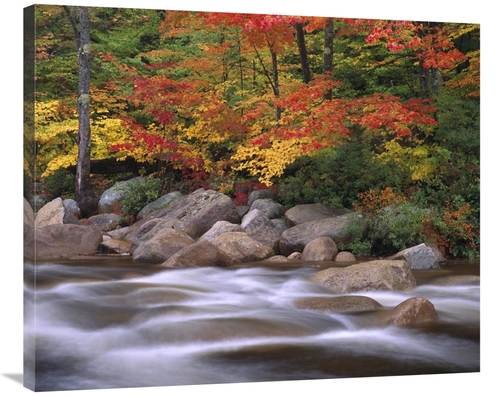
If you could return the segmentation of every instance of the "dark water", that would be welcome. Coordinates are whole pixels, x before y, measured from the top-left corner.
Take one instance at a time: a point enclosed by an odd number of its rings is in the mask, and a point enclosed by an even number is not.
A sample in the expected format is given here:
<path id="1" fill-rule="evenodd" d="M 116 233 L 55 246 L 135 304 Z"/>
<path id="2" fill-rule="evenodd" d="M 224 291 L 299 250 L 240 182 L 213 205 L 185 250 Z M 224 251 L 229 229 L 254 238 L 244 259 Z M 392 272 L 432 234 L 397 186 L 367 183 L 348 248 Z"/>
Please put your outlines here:
<path id="1" fill-rule="evenodd" d="M 411 292 L 368 292 L 359 294 L 373 298 L 388 309 L 413 296 L 424 296 L 433 303 L 439 315 L 438 321 L 409 327 L 379 327 L 372 324 L 366 315 L 329 313 L 297 309 L 293 302 L 300 298 L 332 295 L 329 291 L 308 281 L 307 277 L 323 268 L 314 265 L 297 267 L 252 265 L 229 268 L 164 269 L 134 266 L 128 259 L 107 259 L 65 263 L 25 264 L 25 361 L 36 373 L 25 372 L 25 381 L 35 384 L 38 391 L 224 383 L 305 379 L 338 378 L 476 372 L 480 369 L 479 325 L 480 313 L 480 290 L 478 284 L 457 284 L 457 280 L 469 275 L 479 275 L 479 264 L 469 262 L 451 263 L 438 270 L 414 272 L 419 286 Z"/>

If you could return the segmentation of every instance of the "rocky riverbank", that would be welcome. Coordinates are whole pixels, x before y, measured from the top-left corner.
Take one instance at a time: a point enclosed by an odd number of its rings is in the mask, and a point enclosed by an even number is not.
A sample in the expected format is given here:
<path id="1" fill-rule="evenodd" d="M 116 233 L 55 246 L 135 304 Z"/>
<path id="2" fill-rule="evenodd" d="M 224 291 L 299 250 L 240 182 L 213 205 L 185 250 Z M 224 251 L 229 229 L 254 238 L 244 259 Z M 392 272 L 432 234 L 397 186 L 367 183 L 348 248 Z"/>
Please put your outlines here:
<path id="1" fill-rule="evenodd" d="M 237 207 L 229 197 L 216 191 L 201 189 L 187 195 L 174 192 L 165 195 L 143 209 L 137 222 L 129 226 L 120 226 L 121 216 L 112 212 L 123 197 L 107 191 L 100 200 L 99 214 L 81 220 L 76 202 L 57 198 L 44 205 L 35 215 L 29 202 L 24 199 L 24 257 L 26 262 L 45 262 L 82 256 L 109 255 L 128 255 L 138 265 L 173 268 L 217 266 L 225 267 L 245 263 L 267 261 L 269 265 L 287 262 L 338 262 L 343 264 L 317 272 L 310 280 L 339 295 L 319 300 L 313 298 L 298 302 L 300 308 L 336 311 L 378 310 L 374 305 L 378 302 L 344 294 L 373 290 L 411 291 L 417 285 L 412 270 L 438 268 L 445 259 L 435 246 L 422 244 L 381 260 L 359 260 L 351 252 L 339 251 L 338 245 L 349 240 L 348 227 L 352 222 L 363 218 L 363 214 L 343 209 L 333 209 L 321 204 L 299 205 L 287 210 L 275 200 L 271 191 L 265 190 L 256 191 L 250 195 L 247 207 Z M 433 319 L 437 315 L 431 302 L 420 298 L 411 298 L 389 312 L 385 312 L 376 319 L 386 324 L 405 324 L 415 320 Z M 479 283 L 479 276 L 466 282 Z"/>
<path id="2" fill-rule="evenodd" d="M 142 209 L 137 217 L 138 221 L 131 226 L 121 227 L 121 216 L 115 213 L 124 197 L 123 186 L 118 184 L 103 193 L 100 200 L 97 215 L 82 219 L 75 201 L 56 198 L 42 206 L 35 215 L 28 201 L 24 201 L 25 247 L 25 260 L 30 261 L 54 260 L 79 255 L 93 255 L 99 253 L 130 255 L 135 263 L 162 265 L 166 267 L 201 266 L 227 266 L 231 264 L 266 260 L 278 262 L 285 262 L 290 260 L 351 262 L 357 259 L 351 252 L 339 251 L 338 246 L 349 241 L 348 227 L 355 221 L 363 220 L 364 214 L 341 208 L 334 209 L 322 204 L 300 205 L 287 209 L 276 201 L 272 190 L 258 190 L 250 194 L 246 206 L 235 206 L 230 197 L 213 190 L 201 189 L 187 195 L 176 192 L 166 194 Z M 425 243 L 397 254 L 393 259 L 402 259 L 408 261 L 412 269 L 437 268 L 444 258 L 436 247 Z"/>

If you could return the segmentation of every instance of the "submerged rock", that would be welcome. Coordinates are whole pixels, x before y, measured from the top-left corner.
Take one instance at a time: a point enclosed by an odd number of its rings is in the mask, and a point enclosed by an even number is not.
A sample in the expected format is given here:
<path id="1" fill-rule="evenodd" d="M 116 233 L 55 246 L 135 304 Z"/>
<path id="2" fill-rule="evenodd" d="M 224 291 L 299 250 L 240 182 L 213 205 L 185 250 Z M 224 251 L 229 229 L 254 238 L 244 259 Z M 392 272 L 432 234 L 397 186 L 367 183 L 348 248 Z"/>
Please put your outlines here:
<path id="1" fill-rule="evenodd" d="M 300 299 L 294 302 L 296 307 L 302 309 L 307 309 L 331 312 L 352 312 L 369 311 L 381 309 L 382 305 L 372 298 L 364 296 L 335 296 L 331 297 L 313 297 Z"/>
<path id="2" fill-rule="evenodd" d="M 403 326 L 425 321 L 438 319 L 438 315 L 433 304 L 428 299 L 421 297 L 413 297 L 404 301 L 391 310 L 386 312 L 383 320 L 386 325 Z"/>

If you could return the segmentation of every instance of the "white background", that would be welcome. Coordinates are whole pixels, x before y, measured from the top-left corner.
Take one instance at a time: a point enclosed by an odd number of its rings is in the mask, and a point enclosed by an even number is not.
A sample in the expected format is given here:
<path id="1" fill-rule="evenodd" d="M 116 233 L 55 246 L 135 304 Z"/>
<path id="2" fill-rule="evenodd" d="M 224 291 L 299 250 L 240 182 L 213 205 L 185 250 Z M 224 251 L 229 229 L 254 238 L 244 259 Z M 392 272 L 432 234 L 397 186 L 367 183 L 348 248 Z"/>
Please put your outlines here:
<path id="1" fill-rule="evenodd" d="M 105 6 L 208 11 L 221 11 L 365 18 L 424 20 L 481 23 L 481 144 L 482 211 L 481 236 L 482 247 L 481 268 L 481 373 L 354 379 L 345 379 L 197 386 L 187 386 L 60 392 L 56 395 L 158 395 L 167 393 L 171 396 L 215 393 L 219 396 L 241 394 L 308 394 L 316 393 L 359 395 L 440 395 L 474 395 L 489 396 L 498 392 L 498 386 L 489 382 L 499 377 L 498 318 L 498 281 L 499 253 L 492 252 L 494 233 L 492 227 L 496 218 L 498 172 L 498 122 L 493 118 L 499 114 L 498 100 L 494 95 L 500 93 L 498 81 L 498 63 L 499 15 L 492 0 L 458 1 L 416 0 L 411 2 L 382 0 L 329 1 L 307 0 L 295 2 L 279 0 L 225 1 L 160 1 L 144 0 L 116 1 L 103 0 L 72 2 L 36 2 L 42 4 Z M 2 251 L 0 263 L 1 294 L 0 327 L 0 394 L 7 396 L 32 393 L 19 382 L 23 369 L 23 334 L 22 301 L 23 279 L 22 244 L 22 160 L 23 8 L 34 4 L 26 1 L 15 2 L 11 0 L 4 3 L 2 14 L 0 96 L 1 100 L 0 141 L 1 157 L 0 206 L 1 232 L 0 247 Z"/>

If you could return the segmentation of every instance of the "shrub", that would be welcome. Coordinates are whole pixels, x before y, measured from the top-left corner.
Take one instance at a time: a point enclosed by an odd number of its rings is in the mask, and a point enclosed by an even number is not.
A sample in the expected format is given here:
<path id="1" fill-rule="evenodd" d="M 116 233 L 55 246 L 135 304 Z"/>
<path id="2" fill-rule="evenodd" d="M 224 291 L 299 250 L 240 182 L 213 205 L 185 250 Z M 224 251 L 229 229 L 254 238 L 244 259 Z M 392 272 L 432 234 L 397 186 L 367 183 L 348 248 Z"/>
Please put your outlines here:
<path id="1" fill-rule="evenodd" d="M 66 197 L 73 197 L 75 189 L 75 176 L 69 172 L 62 168 L 60 168 L 52 174 L 48 176 L 44 179 L 44 183 L 47 189 L 51 192 L 53 196 L 65 198 Z"/>
<path id="2" fill-rule="evenodd" d="M 281 182 L 285 193 L 282 199 L 286 205 L 291 206 L 306 203 L 321 203 L 336 207 L 344 207 L 351 208 L 353 203 L 358 202 L 359 194 L 371 188 L 379 189 L 389 185 L 401 185 L 401 170 L 390 162 L 384 163 L 380 162 L 371 150 L 369 142 L 361 137 L 354 138 L 336 147 L 320 150 L 309 157 L 300 158 L 292 165 L 287 168 L 286 173 Z"/>
<path id="3" fill-rule="evenodd" d="M 425 221 L 429 218 L 431 213 L 430 209 L 425 209 L 415 206 L 410 203 L 401 203 L 381 209 L 375 216 L 369 218 L 369 225 L 368 238 L 372 244 L 373 253 L 377 255 L 382 255 L 393 254 L 412 246 L 429 241 L 424 228 Z"/>
<path id="4" fill-rule="evenodd" d="M 469 203 L 465 203 L 458 200 L 458 202 L 446 202 L 445 207 L 440 210 L 427 225 L 427 233 L 438 246 L 445 255 L 455 258 L 461 258 L 474 259 L 479 257 L 479 232 L 478 227 L 473 220 L 473 211 Z"/>
<path id="5" fill-rule="evenodd" d="M 357 256 L 372 256 L 389 255 L 394 254 L 406 248 L 425 242 L 429 240 L 424 226 L 431 213 L 430 209 L 424 209 L 407 202 L 394 201 L 393 205 L 379 208 L 366 215 L 365 224 L 352 224 L 347 231 L 352 235 L 352 242 L 338 247 L 342 249 L 350 251 Z M 375 195 L 369 194 L 371 203 L 373 203 L 372 199 Z"/>
<path id="6" fill-rule="evenodd" d="M 137 215 L 143 207 L 157 199 L 161 193 L 161 188 L 162 184 L 160 179 L 156 178 L 146 178 L 143 183 L 136 182 L 130 183 L 124 186 L 124 198 L 121 202 L 120 206 L 122 214 L 127 222 L 130 223 L 134 222 Z"/>

